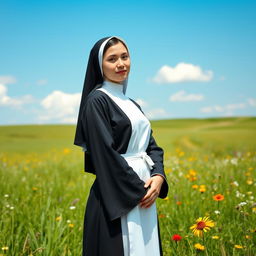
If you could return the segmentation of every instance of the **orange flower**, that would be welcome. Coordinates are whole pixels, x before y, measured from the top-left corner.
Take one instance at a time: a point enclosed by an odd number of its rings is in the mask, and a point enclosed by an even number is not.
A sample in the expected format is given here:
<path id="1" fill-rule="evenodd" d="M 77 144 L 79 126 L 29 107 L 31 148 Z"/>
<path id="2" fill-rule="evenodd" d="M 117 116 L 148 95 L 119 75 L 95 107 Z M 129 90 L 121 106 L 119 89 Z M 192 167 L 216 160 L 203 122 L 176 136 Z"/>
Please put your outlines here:
<path id="1" fill-rule="evenodd" d="M 224 195 L 220 194 L 217 194 L 213 196 L 213 199 L 216 201 L 220 201 L 224 200 Z"/>

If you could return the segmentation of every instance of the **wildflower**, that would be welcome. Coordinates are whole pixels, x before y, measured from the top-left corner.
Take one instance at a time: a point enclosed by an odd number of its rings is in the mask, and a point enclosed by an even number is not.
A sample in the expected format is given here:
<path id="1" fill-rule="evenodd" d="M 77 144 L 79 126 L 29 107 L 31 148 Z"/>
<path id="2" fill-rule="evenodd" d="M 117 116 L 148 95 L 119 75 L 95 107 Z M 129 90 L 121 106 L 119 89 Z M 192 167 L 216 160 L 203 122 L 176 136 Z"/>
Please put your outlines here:
<path id="1" fill-rule="evenodd" d="M 183 203 L 179 201 L 176 202 L 177 205 L 181 205 Z"/>
<path id="2" fill-rule="evenodd" d="M 215 240 L 219 239 L 219 236 L 212 236 L 212 239 L 216 239 Z"/>
<path id="3" fill-rule="evenodd" d="M 13 210 L 15 208 L 12 206 L 10 206 L 10 210 Z"/>
<path id="4" fill-rule="evenodd" d="M 61 216 L 57 216 L 59 217 L 56 217 L 56 221 L 60 221 L 62 219 Z"/>
<path id="5" fill-rule="evenodd" d="M 196 185 L 192 185 L 192 188 L 196 190 L 197 190 L 199 186 L 195 184 Z"/>
<path id="6" fill-rule="evenodd" d="M 216 201 L 220 201 L 224 200 L 224 195 L 220 194 L 217 194 L 213 196 L 213 199 Z"/>
<path id="7" fill-rule="evenodd" d="M 252 210 L 253 213 L 256 213 L 256 207 L 253 207 Z"/>
<path id="8" fill-rule="evenodd" d="M 243 246 L 241 245 L 234 245 L 234 248 L 239 249 L 243 249 Z"/>
<path id="9" fill-rule="evenodd" d="M 33 192 L 34 191 L 37 191 L 39 189 L 36 187 L 32 187 Z"/>
<path id="10" fill-rule="evenodd" d="M 177 242 L 178 241 L 179 241 L 183 238 L 179 235 L 177 234 L 175 234 L 172 236 L 172 240 Z"/>
<path id="11" fill-rule="evenodd" d="M 67 225 L 71 228 L 75 227 L 74 226 L 74 224 L 70 223 Z"/>
<path id="12" fill-rule="evenodd" d="M 205 250 L 205 247 L 199 243 L 197 243 L 193 246 L 198 250 L 203 251 Z"/>
<path id="13" fill-rule="evenodd" d="M 7 194 L 5 194 L 4 197 L 7 198 L 10 196 Z"/>
<path id="14" fill-rule="evenodd" d="M 67 223 L 71 223 L 71 220 L 67 220 Z"/>
<path id="15" fill-rule="evenodd" d="M 231 164 L 236 165 L 237 165 L 238 159 L 236 158 L 232 158 L 230 161 Z"/>
<path id="16" fill-rule="evenodd" d="M 6 251 L 10 248 L 7 246 L 6 246 L 2 247 L 3 252 L 4 251 Z"/>
<path id="17" fill-rule="evenodd" d="M 253 180 L 249 179 L 248 178 L 247 183 L 248 185 L 252 185 L 253 184 Z"/>
<path id="18" fill-rule="evenodd" d="M 251 236 L 247 235 L 245 235 L 246 240 L 247 239 L 251 239 Z"/>
<path id="19" fill-rule="evenodd" d="M 164 214 L 159 214 L 159 218 L 165 218 L 167 216 Z"/>
<path id="20" fill-rule="evenodd" d="M 236 181 L 234 181 L 230 184 L 237 187 L 239 186 L 239 183 Z"/>
<path id="21" fill-rule="evenodd" d="M 220 212 L 219 210 L 215 210 L 214 212 L 217 216 L 218 214 L 219 216 Z"/>
<path id="22" fill-rule="evenodd" d="M 214 226 L 214 222 L 211 220 L 209 220 L 209 217 L 201 217 L 196 220 L 196 224 L 195 224 L 192 226 L 190 228 L 194 234 L 194 235 L 198 236 L 202 236 L 204 231 L 205 232 L 206 232 L 211 229 L 210 228 Z"/>
<path id="23" fill-rule="evenodd" d="M 242 202 L 237 205 L 240 207 L 245 206 L 247 203 L 246 202 Z"/>
<path id="24" fill-rule="evenodd" d="M 76 209 L 76 207 L 74 206 L 70 206 L 69 209 L 72 210 Z"/>
<path id="25" fill-rule="evenodd" d="M 199 190 L 202 194 L 203 193 L 206 191 L 206 186 L 204 185 L 200 185 Z"/>

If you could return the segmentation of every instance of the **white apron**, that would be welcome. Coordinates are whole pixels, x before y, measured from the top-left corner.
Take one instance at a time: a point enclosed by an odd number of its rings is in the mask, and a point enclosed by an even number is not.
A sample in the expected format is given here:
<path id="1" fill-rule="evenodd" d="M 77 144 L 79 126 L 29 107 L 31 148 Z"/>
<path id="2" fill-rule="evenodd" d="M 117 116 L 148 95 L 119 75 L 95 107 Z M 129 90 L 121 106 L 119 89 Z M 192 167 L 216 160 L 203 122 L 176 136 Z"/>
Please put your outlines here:
<path id="1" fill-rule="evenodd" d="M 149 142 L 151 129 L 150 123 L 148 120 L 133 102 L 126 96 L 122 93 L 122 85 L 117 84 L 106 81 L 105 80 L 101 88 L 97 89 L 102 91 L 108 95 L 122 110 L 130 120 L 132 128 L 132 132 L 126 153 L 121 155 L 145 183 L 150 177 L 150 170 L 154 164 L 151 158 L 147 155 L 146 150 Z M 159 240 L 158 233 L 157 219 L 156 202 L 150 208 L 142 208 L 138 205 L 132 209 L 129 213 L 121 217 L 121 223 L 124 252 L 124 256 L 160 256 Z"/>

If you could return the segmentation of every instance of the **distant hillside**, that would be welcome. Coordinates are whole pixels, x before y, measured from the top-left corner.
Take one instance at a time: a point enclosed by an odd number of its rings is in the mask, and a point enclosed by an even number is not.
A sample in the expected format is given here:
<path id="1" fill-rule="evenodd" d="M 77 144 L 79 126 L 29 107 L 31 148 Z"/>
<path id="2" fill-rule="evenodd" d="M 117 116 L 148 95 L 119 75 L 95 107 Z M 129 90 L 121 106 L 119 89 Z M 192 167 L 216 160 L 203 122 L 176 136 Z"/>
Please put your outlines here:
<path id="1" fill-rule="evenodd" d="M 192 150 L 210 150 L 213 145 L 220 150 L 225 147 L 235 150 L 249 149 L 254 150 L 256 145 L 255 141 L 256 133 L 256 117 L 234 117 L 232 118 L 218 118 L 196 119 L 172 119 L 168 120 L 152 121 L 152 125 L 153 133 L 159 145 L 168 150 L 173 150 L 178 147 L 183 147 Z M 13 126 L 0 126 L 0 152 L 15 152 L 19 153 L 34 152 L 44 152 L 53 149 L 57 149 L 69 148 L 73 150 L 81 150 L 80 148 L 73 145 L 73 141 L 75 132 L 75 125 L 17 125 Z"/>

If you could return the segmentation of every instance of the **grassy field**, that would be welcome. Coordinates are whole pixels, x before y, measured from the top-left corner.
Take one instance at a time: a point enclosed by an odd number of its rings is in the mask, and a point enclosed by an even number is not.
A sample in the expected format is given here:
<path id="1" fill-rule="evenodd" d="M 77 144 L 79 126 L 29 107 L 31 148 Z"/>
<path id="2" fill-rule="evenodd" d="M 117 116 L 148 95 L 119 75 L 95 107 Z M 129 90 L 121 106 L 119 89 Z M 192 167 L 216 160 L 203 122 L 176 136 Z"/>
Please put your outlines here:
<path id="1" fill-rule="evenodd" d="M 183 256 L 198 255 L 245 255 L 256 256 L 256 141 L 256 118 L 246 117 L 241 118 L 204 119 L 184 119 L 157 121 L 152 122 L 153 134 L 157 142 L 165 151 L 165 169 L 169 182 L 169 193 L 167 199 L 157 201 L 164 256 L 177 255 Z M 1 198 L 0 219 L 0 255 L 43 255 L 48 256 L 81 255 L 81 246 L 83 226 L 83 217 L 87 198 L 94 176 L 83 172 L 83 154 L 80 148 L 73 145 L 75 126 L 71 125 L 29 125 L 25 126 L 0 126 L 0 194 Z M 208 232 L 203 232 L 203 236 L 196 236 L 191 228 L 195 223 L 198 235 L 209 226 Z M 201 216 L 209 219 L 198 220 Z"/>

